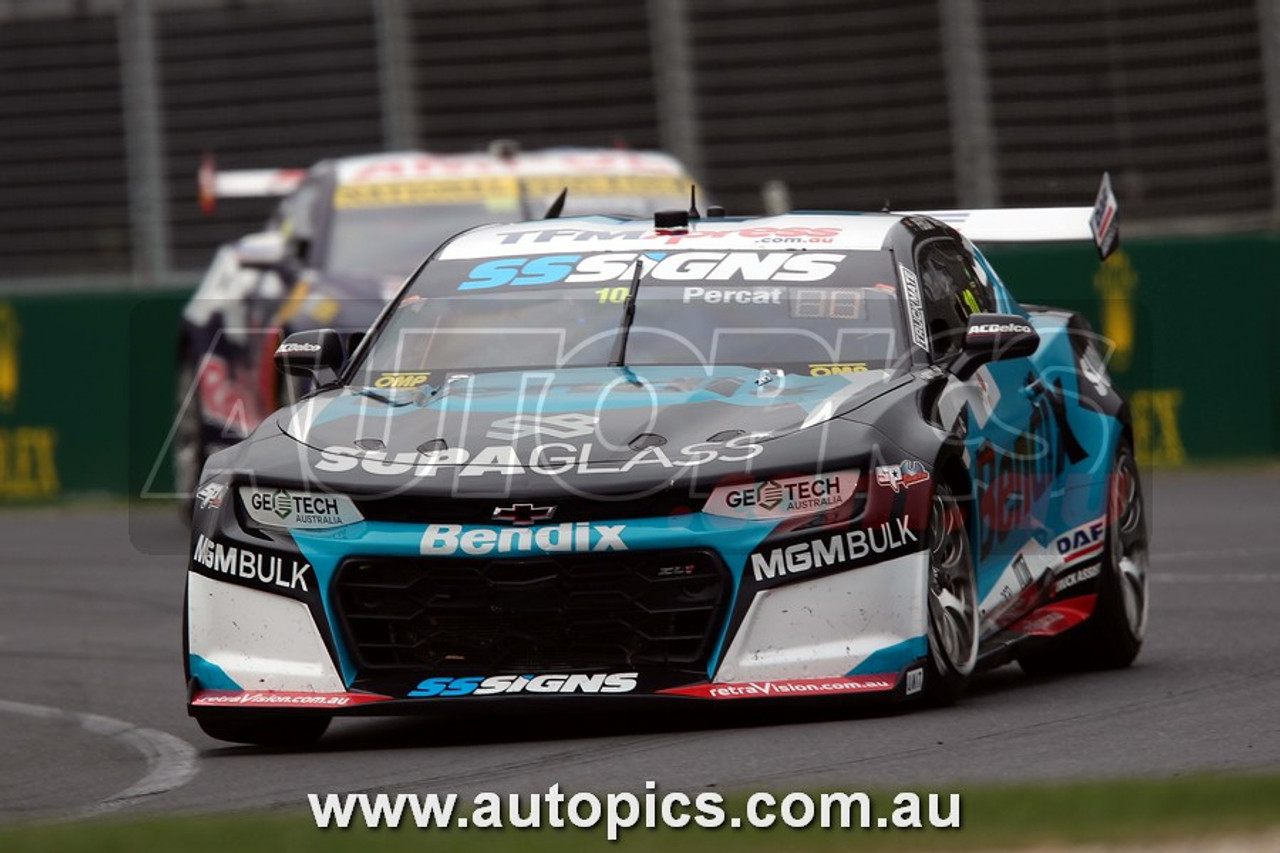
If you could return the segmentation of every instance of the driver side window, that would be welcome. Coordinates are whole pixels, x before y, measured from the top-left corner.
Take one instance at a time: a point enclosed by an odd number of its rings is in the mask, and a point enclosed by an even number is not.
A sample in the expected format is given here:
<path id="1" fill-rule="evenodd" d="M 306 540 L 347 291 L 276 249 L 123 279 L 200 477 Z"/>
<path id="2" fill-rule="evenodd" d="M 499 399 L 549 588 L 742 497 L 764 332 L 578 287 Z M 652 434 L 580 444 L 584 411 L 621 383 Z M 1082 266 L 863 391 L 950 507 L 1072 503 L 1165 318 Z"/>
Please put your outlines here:
<path id="1" fill-rule="evenodd" d="M 954 354 L 960 349 L 970 314 L 995 310 L 993 294 L 990 289 L 980 281 L 957 242 L 950 237 L 925 241 L 916 248 L 916 262 L 934 358 L 944 358 Z"/>

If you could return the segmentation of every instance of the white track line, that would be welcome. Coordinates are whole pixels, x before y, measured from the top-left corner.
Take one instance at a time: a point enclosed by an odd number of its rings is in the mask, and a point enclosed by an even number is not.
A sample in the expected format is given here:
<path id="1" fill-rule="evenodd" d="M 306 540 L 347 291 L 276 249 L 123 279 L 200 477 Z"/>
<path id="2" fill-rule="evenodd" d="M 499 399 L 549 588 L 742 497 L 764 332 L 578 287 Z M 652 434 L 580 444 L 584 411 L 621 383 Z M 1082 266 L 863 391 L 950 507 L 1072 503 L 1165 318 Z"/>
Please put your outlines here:
<path id="1" fill-rule="evenodd" d="M 139 727 L 127 722 L 99 715 L 76 712 L 44 706 L 0 700 L 0 712 L 75 724 L 92 733 L 108 737 L 126 744 L 144 757 L 147 763 L 148 772 L 133 785 L 94 804 L 71 813 L 66 819 L 77 819 L 105 814 L 134 804 L 143 798 L 170 791 L 188 783 L 198 771 L 198 754 L 195 748 L 185 741 L 163 731 Z"/>
<path id="2" fill-rule="evenodd" d="M 1179 583 L 1280 583 L 1280 573 L 1225 573 L 1219 574 L 1197 573 L 1166 573 L 1162 574 L 1151 574 L 1147 576 L 1152 580 L 1162 583 L 1170 582 Z"/>
<path id="3" fill-rule="evenodd" d="M 1176 571 L 1155 571 L 1149 574 L 1150 579 L 1158 582 L 1185 583 L 1280 583 L 1280 572 L 1182 572 Z M 1201 563 L 1227 561 L 1239 559 L 1280 558 L 1280 549 L 1256 549 L 1237 548 L 1163 553 L 1152 554 L 1151 559 L 1152 564 L 1182 563 L 1189 562 Z"/>
<path id="4" fill-rule="evenodd" d="M 1218 560 L 1264 558 L 1280 558 L 1280 549 L 1270 548 L 1235 548 L 1207 550 L 1155 553 L 1150 558 L 1152 563 L 1185 562 L 1200 562 L 1208 560 Z"/>

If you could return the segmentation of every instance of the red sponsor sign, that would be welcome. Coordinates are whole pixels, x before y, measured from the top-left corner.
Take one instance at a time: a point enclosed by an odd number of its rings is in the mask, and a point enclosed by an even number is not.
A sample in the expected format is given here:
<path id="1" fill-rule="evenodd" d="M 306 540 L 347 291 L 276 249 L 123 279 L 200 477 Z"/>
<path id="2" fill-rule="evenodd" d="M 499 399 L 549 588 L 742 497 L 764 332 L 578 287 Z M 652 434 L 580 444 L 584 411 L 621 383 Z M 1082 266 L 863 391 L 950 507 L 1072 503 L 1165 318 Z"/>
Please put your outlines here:
<path id="1" fill-rule="evenodd" d="M 253 691 L 201 690 L 192 700 L 192 706 L 209 707 L 268 707 L 311 708 L 340 708 L 388 700 L 393 697 L 367 693 L 322 693 L 287 691 Z"/>
<path id="2" fill-rule="evenodd" d="M 768 681 L 710 683 L 691 685 L 663 690 L 658 693 L 706 699 L 777 698 L 791 698 L 803 696 L 830 695 L 889 691 L 895 688 L 898 677 L 897 673 Z"/>
<path id="3" fill-rule="evenodd" d="M 1026 635 L 1051 636 L 1059 634 L 1084 622 L 1092 613 L 1096 605 L 1096 594 L 1090 594 L 1052 603 L 1036 610 L 1013 625 L 1010 630 Z"/>

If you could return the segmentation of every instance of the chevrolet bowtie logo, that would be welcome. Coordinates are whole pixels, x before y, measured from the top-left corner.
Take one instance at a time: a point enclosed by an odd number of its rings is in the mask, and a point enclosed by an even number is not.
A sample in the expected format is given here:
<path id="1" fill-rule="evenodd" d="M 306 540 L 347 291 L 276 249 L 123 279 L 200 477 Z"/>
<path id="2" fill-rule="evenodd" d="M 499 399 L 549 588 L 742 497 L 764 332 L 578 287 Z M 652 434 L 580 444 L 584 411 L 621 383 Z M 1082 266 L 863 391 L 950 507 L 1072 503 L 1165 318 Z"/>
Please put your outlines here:
<path id="1" fill-rule="evenodd" d="M 495 521 L 504 521 L 520 526 L 529 525 L 550 519 L 555 515 L 556 506 L 536 506 L 530 503 L 518 503 L 508 507 L 495 507 L 491 517 Z"/>

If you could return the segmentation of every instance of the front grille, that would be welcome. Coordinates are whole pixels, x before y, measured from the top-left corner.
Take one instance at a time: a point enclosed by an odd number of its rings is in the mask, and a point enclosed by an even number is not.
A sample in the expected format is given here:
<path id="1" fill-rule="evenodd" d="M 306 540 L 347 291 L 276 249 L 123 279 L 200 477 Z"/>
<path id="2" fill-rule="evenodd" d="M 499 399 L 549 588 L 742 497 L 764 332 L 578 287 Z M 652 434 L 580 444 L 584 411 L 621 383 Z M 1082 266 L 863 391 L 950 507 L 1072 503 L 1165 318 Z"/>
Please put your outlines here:
<path id="1" fill-rule="evenodd" d="M 684 550 L 491 559 L 349 558 L 340 566 L 333 585 L 338 617 L 361 671 L 405 668 L 455 675 L 572 671 L 647 665 L 699 666 L 706 663 L 731 587 L 727 571 L 713 551 Z"/>
<path id="2" fill-rule="evenodd" d="M 691 497 L 686 490 L 669 490 L 646 496 L 560 495 L 554 498 L 488 498 L 482 499 L 453 496 L 433 496 L 399 495 L 381 498 L 352 496 L 358 508 L 366 520 L 405 523 L 453 523 L 483 525 L 494 524 L 493 513 L 495 508 L 521 503 L 555 507 L 553 522 L 605 521 L 626 518 L 664 517 L 700 511 L 706 497 Z"/>

